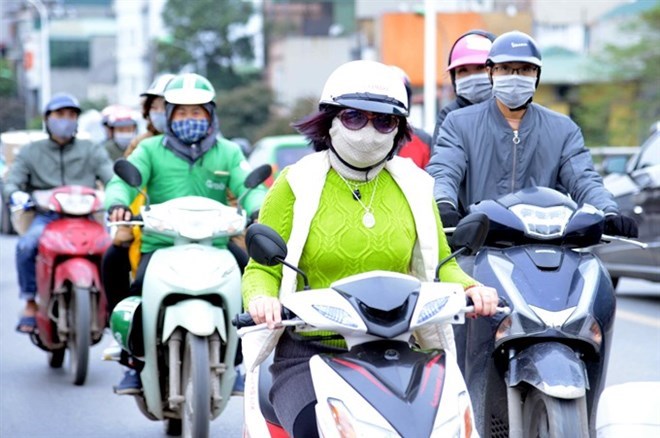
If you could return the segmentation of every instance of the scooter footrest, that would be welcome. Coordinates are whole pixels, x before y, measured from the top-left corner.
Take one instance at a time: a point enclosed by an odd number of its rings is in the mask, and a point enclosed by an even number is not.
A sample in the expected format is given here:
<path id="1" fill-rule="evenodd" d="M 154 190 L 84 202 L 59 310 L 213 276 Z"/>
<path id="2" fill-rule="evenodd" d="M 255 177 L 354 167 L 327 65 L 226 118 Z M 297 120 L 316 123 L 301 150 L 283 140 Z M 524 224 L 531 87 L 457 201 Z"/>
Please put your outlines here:
<path id="1" fill-rule="evenodd" d="M 118 346 L 113 346 L 105 348 L 103 351 L 102 356 L 102 360 L 107 361 L 115 361 L 119 362 L 121 359 L 122 348 L 117 345 Z"/>

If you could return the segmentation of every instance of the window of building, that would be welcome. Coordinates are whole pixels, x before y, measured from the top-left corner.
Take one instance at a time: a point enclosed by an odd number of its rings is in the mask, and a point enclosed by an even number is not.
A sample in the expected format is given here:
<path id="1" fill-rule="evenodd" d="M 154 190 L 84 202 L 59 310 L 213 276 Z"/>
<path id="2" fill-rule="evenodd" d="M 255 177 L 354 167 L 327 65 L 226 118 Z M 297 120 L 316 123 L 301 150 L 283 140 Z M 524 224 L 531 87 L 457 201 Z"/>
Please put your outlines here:
<path id="1" fill-rule="evenodd" d="M 90 64 L 90 46 L 89 41 L 77 39 L 51 39 L 50 44 L 50 49 L 51 67 L 60 68 L 89 68 Z"/>

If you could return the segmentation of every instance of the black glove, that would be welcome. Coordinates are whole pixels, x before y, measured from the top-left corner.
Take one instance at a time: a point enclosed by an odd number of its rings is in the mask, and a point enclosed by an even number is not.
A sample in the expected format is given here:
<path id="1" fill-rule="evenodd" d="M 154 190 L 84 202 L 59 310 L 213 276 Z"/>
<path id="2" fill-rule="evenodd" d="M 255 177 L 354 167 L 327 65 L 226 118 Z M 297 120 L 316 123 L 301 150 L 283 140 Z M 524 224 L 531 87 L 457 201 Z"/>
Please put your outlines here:
<path id="1" fill-rule="evenodd" d="M 458 223 L 462 217 L 461 215 L 453 205 L 447 202 L 438 202 L 437 204 L 443 227 L 455 227 Z"/>
<path id="2" fill-rule="evenodd" d="M 627 216 L 619 214 L 610 214 L 605 217 L 604 233 L 608 235 L 621 236 L 633 238 L 638 237 L 638 228 L 636 222 L 631 218 Z"/>
<path id="3" fill-rule="evenodd" d="M 109 218 L 113 211 L 120 209 L 122 209 L 126 212 L 129 213 L 129 218 L 126 220 L 131 220 L 133 217 L 131 210 L 129 206 L 119 204 L 115 204 L 115 205 L 110 206 L 107 211 L 107 217 Z"/>

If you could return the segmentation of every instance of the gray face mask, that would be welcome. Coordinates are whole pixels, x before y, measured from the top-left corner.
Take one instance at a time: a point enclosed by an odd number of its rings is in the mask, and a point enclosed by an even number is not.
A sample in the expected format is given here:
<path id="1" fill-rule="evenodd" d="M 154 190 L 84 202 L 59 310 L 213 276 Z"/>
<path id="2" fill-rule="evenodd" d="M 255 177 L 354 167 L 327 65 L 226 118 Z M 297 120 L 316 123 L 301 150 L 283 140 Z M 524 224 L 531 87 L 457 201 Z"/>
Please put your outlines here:
<path id="1" fill-rule="evenodd" d="M 149 111 L 149 118 L 153 126 L 157 131 L 161 133 L 165 132 L 166 125 L 167 121 L 165 112 L 157 111 Z"/>
<path id="2" fill-rule="evenodd" d="M 456 94 L 466 99 L 470 102 L 474 104 L 482 102 L 488 99 L 492 96 L 492 88 L 489 77 L 487 73 L 481 74 L 474 74 L 460 79 L 456 79 L 455 83 L 456 87 Z"/>
<path id="3" fill-rule="evenodd" d="M 46 123 L 49 133 L 53 136 L 62 139 L 68 140 L 74 137 L 78 127 L 78 122 L 75 120 L 64 118 L 60 119 L 54 118 L 48 118 Z"/>
<path id="4" fill-rule="evenodd" d="M 135 136 L 133 133 L 126 133 L 120 132 L 114 134 L 114 140 L 117 145 L 120 149 L 124 150 L 128 147 Z"/>
<path id="5" fill-rule="evenodd" d="M 502 103 L 506 106 L 511 109 L 519 108 L 531 99 L 535 92 L 537 78 L 518 75 L 507 75 L 505 76 L 493 76 L 493 95 Z"/>

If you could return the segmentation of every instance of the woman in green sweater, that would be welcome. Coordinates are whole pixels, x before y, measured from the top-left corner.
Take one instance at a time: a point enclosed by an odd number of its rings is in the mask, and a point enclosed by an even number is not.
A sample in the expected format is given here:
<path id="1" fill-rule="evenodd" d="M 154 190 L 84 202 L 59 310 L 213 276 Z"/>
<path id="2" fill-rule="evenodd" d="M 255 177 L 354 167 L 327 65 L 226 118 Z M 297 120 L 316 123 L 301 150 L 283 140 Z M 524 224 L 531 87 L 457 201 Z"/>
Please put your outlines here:
<path id="1" fill-rule="evenodd" d="M 409 137 L 408 102 L 405 86 L 399 75 L 387 65 L 370 61 L 352 61 L 337 68 L 327 80 L 320 101 L 320 111 L 293 125 L 312 142 L 316 151 L 283 171 L 268 193 L 260 211 L 260 222 L 271 227 L 283 237 L 289 249 L 287 261 L 307 272 L 311 288 L 323 288 L 344 277 L 373 270 L 383 270 L 414 274 L 422 280 L 431 281 L 438 261 L 450 253 L 433 197 L 433 180 L 410 160 L 395 156 L 398 146 Z M 342 349 L 339 342 L 298 342 L 285 330 L 278 341 L 271 371 L 273 378 L 270 400 L 283 427 L 294 437 L 317 437 L 314 407 L 316 403 L 308 362 L 312 355 Z M 242 283 L 244 304 L 256 323 L 267 323 L 271 329 L 281 320 L 280 296 L 302 290 L 302 285 L 291 270 L 261 265 L 251 260 L 246 269 Z M 463 284 L 475 304 L 475 314 L 494 315 L 497 302 L 496 290 L 479 285 L 452 260 L 440 269 L 441 280 Z M 455 350 L 451 328 L 442 326 L 417 334 L 420 345 Z M 245 337 L 243 348 L 254 348 Z"/>

